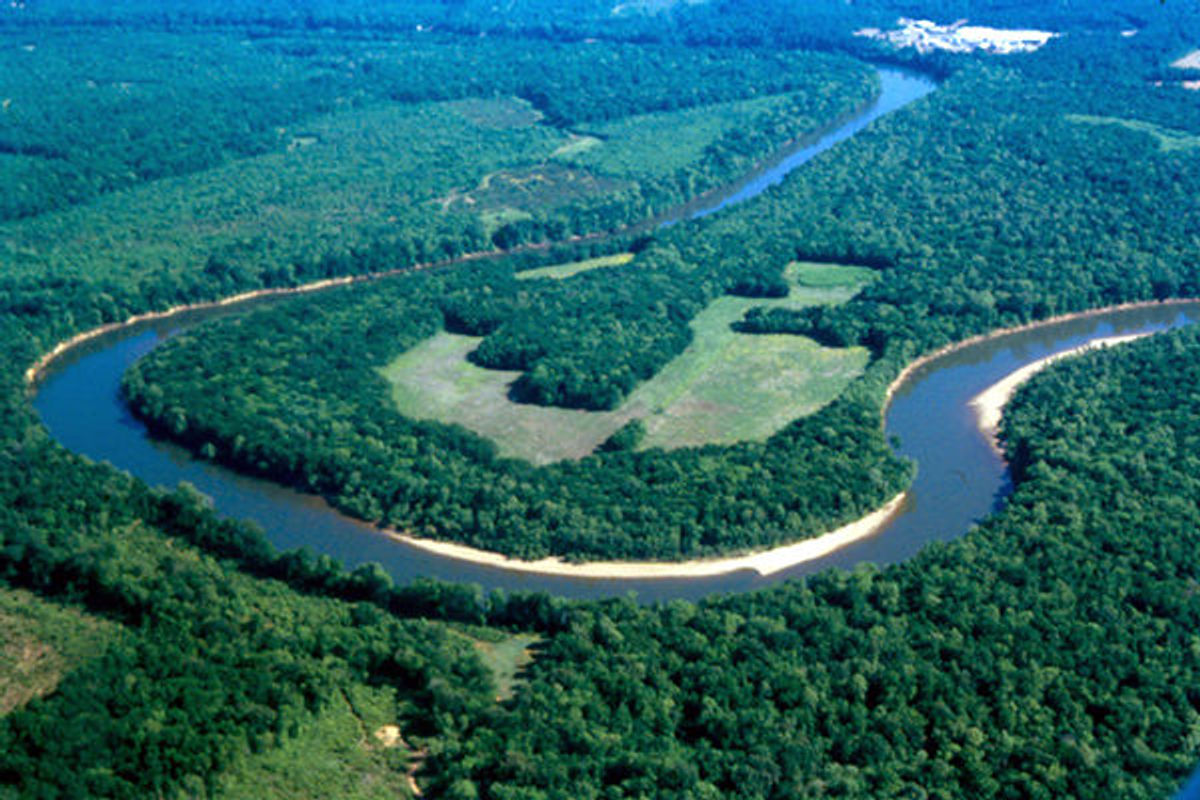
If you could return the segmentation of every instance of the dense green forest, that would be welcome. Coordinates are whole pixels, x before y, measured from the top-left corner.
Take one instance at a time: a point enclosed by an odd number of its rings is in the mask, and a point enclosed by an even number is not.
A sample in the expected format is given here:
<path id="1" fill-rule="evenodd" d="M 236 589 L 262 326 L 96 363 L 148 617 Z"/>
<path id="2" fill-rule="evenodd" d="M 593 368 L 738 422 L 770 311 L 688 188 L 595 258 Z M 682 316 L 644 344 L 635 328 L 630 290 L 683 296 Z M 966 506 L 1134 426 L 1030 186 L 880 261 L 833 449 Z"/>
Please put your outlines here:
<path id="1" fill-rule="evenodd" d="M 1112 302 L 1196 293 L 1195 100 L 1167 64 L 1200 43 L 1195 9 L 1178 2 L 1043 3 L 1031 9 L 998 0 L 759 2 L 723 0 L 646 15 L 595 2 L 520 0 L 498 15 L 490 2 L 328 3 L 44 0 L 0 9 L 0 175 L 8 191 L 0 193 L 0 349 L 0 592 L 28 592 L 97 621 L 106 630 L 46 694 L 0 716 L 0 797 L 234 797 L 289 759 L 300 774 L 346 742 L 322 742 L 330 719 L 347 721 L 357 753 L 397 778 L 423 756 L 417 783 L 435 797 L 1164 797 L 1199 759 L 1196 639 L 1196 333 L 1186 331 L 1057 367 L 1020 394 L 1004 431 L 1019 483 L 1006 509 L 964 538 L 886 570 L 864 568 L 699 604 L 576 603 L 431 583 L 397 587 L 377 568 L 345 572 L 328 557 L 273 551 L 251 527 L 220 521 L 194 491 L 163 492 L 63 451 L 37 422 L 21 373 L 59 340 L 100 323 L 171 304 L 622 226 L 728 176 L 778 143 L 856 106 L 873 91 L 868 71 L 846 57 L 793 53 L 800 46 L 913 63 L 949 78 L 936 95 L 880 122 L 743 210 L 644 236 L 379 282 L 310 298 L 194 334 L 145 364 L 129 385 L 169 432 L 214 455 L 243 465 L 320 489 L 368 518 L 392 510 L 474 535 L 498 524 L 526 534 L 553 519 L 578 536 L 562 549 L 602 553 L 614 531 L 656 533 L 622 542 L 623 552 L 668 555 L 755 544 L 869 507 L 906 477 L 878 430 L 882 388 L 907 359 L 938 344 L 999 325 Z M 881 277 L 845 307 L 748 317 L 743 326 L 871 346 L 877 359 L 847 395 L 763 445 L 664 453 L 613 452 L 543 470 L 497 459 L 477 436 L 388 414 L 370 367 L 445 324 L 490 335 L 484 359 L 515 359 L 531 341 L 545 348 L 523 386 L 528 400 L 606 406 L 681 350 L 690 318 L 719 294 L 777 295 L 783 266 L 798 256 L 869 263 Z M 475 188 L 487 173 L 540 166 L 557 146 L 717 105 L 751 102 L 747 82 L 779 100 L 751 109 L 769 123 L 799 112 L 805 124 L 742 146 L 713 125 L 715 152 L 655 180 L 652 194 L 571 196 L 554 219 L 396 214 L 395 230 L 363 226 L 305 239 L 305 216 L 280 214 L 268 189 L 249 192 L 257 223 L 231 235 L 213 187 L 287 163 L 295 176 L 313 175 L 317 149 L 368 152 L 370 122 L 456 118 L 490 133 L 494 155 L 525 138 L 532 155 L 450 178 L 426 197 Z M 901 13 L 1069 31 L 1033 56 L 913 58 L 846 35 L 863 24 L 890 25 Z M 507 630 L 537 631 L 542 638 L 511 699 L 479 658 Z M 512 270 L 633 245 L 631 265 L 520 286 Z M 158 399 L 138 378 L 168 365 L 180 387 L 225 375 L 208 414 L 195 396 Z M 316 217 L 343 174 L 287 184 Z M 390 718 L 406 744 L 386 753 L 357 745 Z M 255 402 L 275 409 L 292 397 L 294 430 L 246 415 Z M 480 125 L 476 100 L 523 122 L 517 128 Z M 400 465 L 403 491 L 382 501 L 368 490 Z M 533 555 L 560 544 L 531 539 L 500 545 Z M 272 330 L 278 350 L 240 346 Z M 307 453 L 288 433 L 320 433 Z M 345 385 L 306 382 L 341 369 Z M 270 244 L 275 221 L 288 246 Z"/>
<path id="2" fill-rule="evenodd" d="M 807 583 L 705 602 L 646 609 L 624 599 L 582 609 L 534 663 L 529 684 L 502 725 L 461 742 L 429 766 L 442 772 L 441 786 L 467 775 L 491 797 L 540 796 L 770 797 L 1166 797 L 1196 760 L 1200 655 L 1197 650 L 1200 481 L 1197 460 L 1200 334 L 1191 329 L 1066 362 L 1038 378 L 1016 398 L 1003 430 L 1019 483 L 1005 510 L 954 543 L 932 546 L 902 566 L 823 574 Z"/>

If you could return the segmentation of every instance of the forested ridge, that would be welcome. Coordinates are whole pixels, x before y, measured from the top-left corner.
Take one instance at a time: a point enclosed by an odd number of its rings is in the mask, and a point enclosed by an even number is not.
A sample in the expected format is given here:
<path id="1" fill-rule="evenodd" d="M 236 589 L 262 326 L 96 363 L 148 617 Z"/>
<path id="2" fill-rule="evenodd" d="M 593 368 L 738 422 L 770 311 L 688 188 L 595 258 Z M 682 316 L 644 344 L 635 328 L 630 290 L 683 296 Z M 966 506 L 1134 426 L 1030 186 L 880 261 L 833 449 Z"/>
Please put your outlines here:
<path id="1" fill-rule="evenodd" d="M 106 466 L 90 464 L 52 443 L 31 410 L 21 372 L 61 339 L 136 311 L 397 263 L 391 243 L 318 250 L 274 273 L 228 269 L 229 251 L 204 252 L 205 233 L 163 279 L 160 252 L 48 266 L 45 251 L 19 247 L 4 263 L 0 436 L 0 578 L 106 617 L 122 629 L 99 657 L 66 673 L 55 692 L 0 718 L 0 797 L 220 797 L 223 774 L 312 734 L 317 717 L 364 687 L 388 692 L 408 744 L 429 751 L 417 782 L 436 797 L 725 796 L 1164 797 L 1197 761 L 1195 509 L 1196 334 L 1186 331 L 1053 368 L 1017 398 L 1005 434 L 1021 479 L 1007 509 L 964 538 L 890 569 L 835 573 L 745 596 L 645 608 L 627 600 L 580 604 L 428 583 L 399 588 L 371 567 L 346 574 L 331 558 L 273 553 L 251 528 L 219 520 L 193 492 L 153 492 Z M 476 4 L 286 4 L 118 2 L 99 10 L 58 0 L 0 14 L 0 31 L 28 44 L 49 24 L 156 29 L 232 27 L 250 38 L 287 31 L 404 31 L 436 18 L 446 36 L 547 39 L 761 46 L 842 45 L 861 55 L 875 46 L 846 39 L 845 30 L 919 12 L 1071 28 L 1042 54 L 980 68 L 973 57 L 931 58 L 926 66 L 954 74 L 941 93 L 829 156 L 757 205 L 754 215 L 673 228 L 638 246 L 648 276 L 628 285 L 670 295 L 673 317 L 654 307 L 632 341 L 672 336 L 703 301 L 727 290 L 770 295 L 784 263 L 798 255 L 850 258 L 879 267 L 883 278 L 845 308 L 771 318 L 770 326 L 870 344 L 882 356 L 845 398 L 793 428 L 836 445 L 850 437 L 876 443 L 882 387 L 909 356 L 986 327 L 1122 299 L 1190 294 L 1195 266 L 1190 150 L 1194 103 L 1165 64 L 1197 42 L 1195 22 L 1183 3 L 1043 4 L 1030 21 L 1008 3 L 949 0 L 939 5 L 715 2 L 656 16 L 610 17 L 611 6 L 521 1 L 506 18 Z M 30 152 L 0 156 L 0 169 L 35 170 L 39 189 L 4 194 L 4 213 L 42 224 L 50 207 L 85 209 L 123 192 L 238 162 L 242 138 L 187 144 L 151 171 L 122 173 L 163 139 L 147 136 L 130 151 L 109 147 L 101 129 L 96 152 L 112 154 L 103 170 Z M 280 353 L 299 347 L 294 322 L 317 319 L 327 340 L 345 343 L 360 321 L 346 299 L 403 306 L 399 282 L 347 290 L 195 334 L 190 347 L 237 341 L 243 330 L 280 326 Z M 597 303 L 602 314 L 574 321 L 567 289 L 521 298 L 505 266 L 461 274 L 464 290 L 486 285 L 515 300 L 485 307 L 496 330 L 536 309 L 562 340 L 620 318 L 620 303 Z M 464 624 L 539 630 L 545 638 L 513 699 L 499 704 Z M 626 465 L 644 464 L 684 486 L 706 464 L 726 484 L 753 476 L 770 446 L 675 455 L 600 455 Z M 348 349 L 350 385 L 368 375 L 357 367 L 448 321 L 450 301 L 389 317 Z M 475 436 L 392 420 L 399 441 L 427 442 L 431 463 L 494 462 Z M 319 421 L 343 396 L 298 385 L 308 370 L 348 365 L 310 343 L 307 362 L 264 373 Z M 378 395 L 368 385 L 328 436 L 375 434 Z M 431 252 L 444 256 L 492 240 L 486 227 L 470 235 L 430 233 Z M 282 470 L 291 456 L 275 429 L 253 443 Z M 933 176 L 899 208 L 887 195 L 922 175 Z M 352 462 L 336 451 L 324 475 L 349 481 Z M 265 363 L 250 351 L 233 354 L 245 380 Z M 1057 217 L 1034 200 L 1053 187 L 1056 168 L 1066 196 L 1050 194 Z M 128 238 L 119 228 L 89 244 L 97 254 Z M 978 179 L 937 165 L 995 164 Z M 1169 213 L 1153 214 L 1155 192 L 1180 199 Z M 1021 133 L 1019 119 L 1043 124 L 1053 137 Z M 863 484 L 848 455 L 844 477 L 854 494 Z M 1010 251 L 1047 252 L 1026 268 Z M 427 286 L 461 279 L 449 273 L 420 276 Z M 841 178 L 860 187 L 819 199 Z M 413 751 L 404 749 L 390 766 L 402 774 Z M 920 121 L 935 122 L 945 137 L 924 136 Z M 1045 160 L 1026 189 L 1016 177 Z M 1126 24 L 1142 27 L 1137 37 L 1117 39 Z M 878 165 L 870 175 L 854 171 L 854 160 Z M 198 374 L 219 361 L 206 349 Z M 1029 107 L 1012 99 L 1032 85 Z"/>

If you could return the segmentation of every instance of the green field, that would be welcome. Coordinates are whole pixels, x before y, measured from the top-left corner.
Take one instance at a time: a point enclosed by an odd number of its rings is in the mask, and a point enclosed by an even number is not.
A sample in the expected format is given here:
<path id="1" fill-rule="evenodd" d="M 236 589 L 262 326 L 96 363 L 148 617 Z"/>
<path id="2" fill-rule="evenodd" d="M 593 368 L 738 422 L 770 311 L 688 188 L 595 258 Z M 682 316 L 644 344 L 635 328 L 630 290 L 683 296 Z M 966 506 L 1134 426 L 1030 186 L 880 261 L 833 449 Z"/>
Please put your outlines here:
<path id="1" fill-rule="evenodd" d="M 787 298 L 767 300 L 726 296 L 717 299 L 692 321 L 693 343 L 649 381 L 640 385 L 618 409 L 606 413 L 511 403 L 507 389 L 520 373 L 479 368 L 465 359 L 481 339 L 442 332 L 396 358 L 382 371 L 393 387 L 393 399 L 402 415 L 462 425 L 497 443 L 502 455 L 541 464 L 587 455 L 626 422 L 642 418 L 648 431 L 640 447 L 669 449 L 707 444 L 765 439 L 793 419 L 811 413 L 836 397 L 866 366 L 869 354 L 862 347 L 843 350 L 822 347 L 808 338 L 786 335 L 757 336 L 738 334 L 729 327 L 755 306 L 794 307 L 846 301 L 872 273 L 862 268 L 814 264 L 792 264 L 786 273 L 793 288 Z"/>
<path id="2" fill-rule="evenodd" d="M 0 716 L 54 689 L 63 675 L 74 666 L 102 652 L 105 645 L 120 629 L 114 624 L 40 598 L 26 591 L 4 587 L 0 589 Z"/>
<path id="3" fill-rule="evenodd" d="M 1068 114 L 1065 118 L 1071 122 L 1079 124 L 1115 126 L 1147 134 L 1157 142 L 1161 150 L 1165 152 L 1194 149 L 1200 146 L 1200 136 L 1188 132 L 1163 127 L 1153 123 L 1131 119 L 1073 114 Z"/>
<path id="4" fill-rule="evenodd" d="M 634 259 L 634 253 L 619 253 L 580 261 L 537 268 L 518 273 L 516 277 L 521 280 L 527 280 L 543 278 L 561 280 L 584 272 L 607 267 L 625 265 Z"/>
<path id="5" fill-rule="evenodd" d="M 669 176 L 678 170 L 699 161 L 713 142 L 731 131 L 753 129 L 761 117 L 785 107 L 789 101 L 787 94 L 768 97 L 716 104 L 685 110 L 637 115 L 621 120 L 589 127 L 587 136 L 567 144 L 554 154 L 561 161 L 609 175 L 632 179 Z"/>
<path id="6" fill-rule="evenodd" d="M 219 781 L 219 796 L 239 800 L 315 800 L 332 797 L 348 800 L 389 800 L 411 796 L 407 775 L 410 753 L 403 739 L 395 739 L 397 713 L 394 689 L 357 686 L 333 696 L 319 714 L 302 721 L 296 735 L 286 737 L 276 746 L 245 759 L 222 775 Z"/>

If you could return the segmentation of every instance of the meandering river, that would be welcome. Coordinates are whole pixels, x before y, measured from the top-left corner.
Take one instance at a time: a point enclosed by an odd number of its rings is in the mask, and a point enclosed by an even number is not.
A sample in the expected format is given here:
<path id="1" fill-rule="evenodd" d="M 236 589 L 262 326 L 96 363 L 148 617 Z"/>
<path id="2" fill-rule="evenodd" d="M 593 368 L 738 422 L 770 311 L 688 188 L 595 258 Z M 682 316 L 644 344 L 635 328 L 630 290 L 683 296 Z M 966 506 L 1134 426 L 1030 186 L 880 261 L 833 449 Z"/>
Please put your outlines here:
<path id="1" fill-rule="evenodd" d="M 899 438 L 899 453 L 916 460 L 919 473 L 904 508 L 878 533 L 827 556 L 766 577 L 748 570 L 706 578 L 594 579 L 520 573 L 439 556 L 387 538 L 372 526 L 347 518 L 319 499 L 197 459 L 176 445 L 152 439 L 119 399 L 120 377 L 134 361 L 179 330 L 216 317 L 244 312 L 249 304 L 235 304 L 179 314 L 122 328 L 74 347 L 52 363 L 38 384 L 34 405 L 51 434 L 67 448 L 98 461 L 106 461 L 154 485 L 173 486 L 185 480 L 212 499 L 219 514 L 257 522 L 278 549 L 305 547 L 341 560 L 348 567 L 377 561 L 400 583 L 422 576 L 480 584 L 486 588 L 536 589 L 572 597 L 597 597 L 634 592 L 647 601 L 747 590 L 833 566 L 847 567 L 865 561 L 886 564 L 907 558 L 928 542 L 955 538 L 996 507 L 1009 488 L 1004 463 L 978 431 L 967 401 L 981 390 L 1023 364 L 1098 337 L 1160 329 L 1200 317 L 1200 303 L 1119 311 L 1028 330 L 973 344 L 925 364 L 900 386 L 887 413 L 887 431 Z M 839 128 L 791 152 L 731 189 L 680 212 L 679 218 L 703 215 L 761 193 L 789 172 L 881 116 L 929 93 L 936 87 L 928 78 L 897 70 L 881 69 L 882 93 L 875 104 Z"/>
<path id="2" fill-rule="evenodd" d="M 1001 504 L 1011 488 L 1005 464 L 979 429 L 969 401 L 984 389 L 1024 365 L 1099 338 L 1159 331 L 1200 320 L 1200 302 L 1114 310 L 1007 334 L 968 345 L 924 363 L 900 384 L 886 413 L 886 432 L 898 438 L 898 453 L 916 461 L 919 473 L 900 512 L 877 533 L 831 554 L 765 578 L 750 570 L 700 579 L 589 579 L 518 573 L 437 556 L 390 539 L 372 527 L 340 515 L 320 499 L 195 459 L 178 446 L 152 439 L 119 399 L 120 377 L 133 362 L 179 330 L 216 317 L 239 313 L 260 300 L 183 313 L 132 325 L 86 341 L 53 361 L 38 382 L 34 405 L 51 434 L 67 448 L 98 461 L 107 461 L 153 485 L 173 486 L 185 480 L 212 499 L 219 514 L 257 522 L 278 549 L 305 547 L 341 560 L 348 567 L 377 561 L 400 583 L 422 576 L 481 584 L 484 588 L 535 589 L 572 597 L 590 598 L 635 592 L 645 601 L 699 597 L 718 592 L 739 592 L 832 567 L 849 567 L 862 562 L 889 564 L 911 557 L 925 544 L 959 537 Z M 801 143 L 736 184 L 685 206 L 657 222 L 661 225 L 703 216 L 756 196 L 814 157 L 862 130 L 874 120 L 935 90 L 930 79 L 900 70 L 880 68 L 882 92 L 876 103 L 814 141 Z M 1200 794 L 1199 772 L 1179 798 Z"/>

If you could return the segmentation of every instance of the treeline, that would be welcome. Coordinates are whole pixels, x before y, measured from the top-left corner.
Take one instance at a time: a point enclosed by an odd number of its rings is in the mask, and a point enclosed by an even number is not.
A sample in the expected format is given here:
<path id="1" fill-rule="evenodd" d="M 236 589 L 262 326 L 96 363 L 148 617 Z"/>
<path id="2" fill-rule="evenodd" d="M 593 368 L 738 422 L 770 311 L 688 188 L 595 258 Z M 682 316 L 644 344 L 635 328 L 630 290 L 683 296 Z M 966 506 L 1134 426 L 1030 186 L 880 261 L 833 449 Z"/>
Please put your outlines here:
<path id="1" fill-rule="evenodd" d="M 784 429 L 766 442 L 676 451 L 615 452 L 539 468 L 495 456 L 495 445 L 458 427 L 408 420 L 396 413 L 379 367 L 447 324 L 438 305 L 451 306 L 457 330 L 486 327 L 489 305 L 475 315 L 468 300 L 487 296 L 501 302 L 578 281 L 517 282 L 505 264 L 497 264 L 401 277 L 298 300 L 188 332 L 161 347 L 127 373 L 122 386 L 133 410 L 156 431 L 225 463 L 328 497 L 338 507 L 365 520 L 531 559 L 551 554 L 582 558 L 677 559 L 774 545 L 822 532 L 880 506 L 908 481 L 908 467 L 893 457 L 875 420 L 877 412 L 868 392 L 850 396 Z M 657 302 L 653 294 L 636 302 Z"/>
<path id="2" fill-rule="evenodd" d="M 1195 565 L 1200 562 L 1200 469 L 1194 445 L 1200 433 L 1200 333 L 1189 330 L 1056 365 L 1019 393 L 1006 419 L 1005 436 L 1019 466 L 1017 487 L 1004 510 L 955 543 L 930 545 L 911 561 L 881 570 L 866 566 L 736 597 L 644 609 L 625 599 L 589 605 L 541 653 L 507 717 L 451 746 L 428 764 L 429 788 L 463 798 L 468 787 L 487 797 L 558 796 L 943 798 L 1092 797 L 1162 798 L 1171 796 L 1197 761 L 1193 730 L 1200 718 L 1200 665 L 1193 648 L 1200 611 Z"/>

